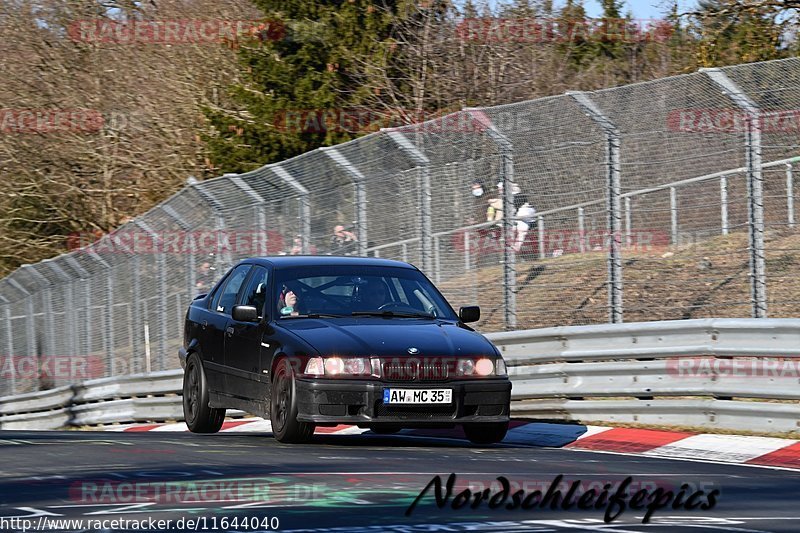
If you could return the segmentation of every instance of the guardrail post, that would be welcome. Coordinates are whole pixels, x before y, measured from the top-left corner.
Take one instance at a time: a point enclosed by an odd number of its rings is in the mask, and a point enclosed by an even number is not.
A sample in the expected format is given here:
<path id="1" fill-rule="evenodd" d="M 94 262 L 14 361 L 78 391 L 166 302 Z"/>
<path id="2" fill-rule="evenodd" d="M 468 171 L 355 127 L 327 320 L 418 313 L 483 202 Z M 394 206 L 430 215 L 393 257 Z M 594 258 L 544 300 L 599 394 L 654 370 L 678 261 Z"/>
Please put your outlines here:
<path id="1" fill-rule="evenodd" d="M 484 111 L 478 108 L 466 108 L 462 111 L 469 113 L 475 121 L 483 127 L 483 131 L 493 142 L 497 147 L 502 160 L 501 175 L 501 181 L 503 185 L 503 220 L 501 238 L 503 250 L 504 280 L 504 315 L 505 329 L 510 330 L 516 329 L 517 323 L 516 296 L 516 255 L 511 247 L 515 226 L 515 212 L 513 198 L 514 167 L 513 162 L 513 144 L 508 137 L 499 131 L 490 118 Z"/>
<path id="2" fill-rule="evenodd" d="M 355 188 L 355 201 L 358 236 L 357 248 L 359 256 L 366 256 L 366 251 L 368 242 L 367 223 L 367 210 L 366 177 L 342 154 L 334 147 L 319 148 L 337 164 L 342 167 L 353 180 Z"/>
<path id="3" fill-rule="evenodd" d="M 722 235 L 726 235 L 729 233 L 728 214 L 728 200 L 727 177 L 724 176 L 720 178 L 720 192 L 721 226 L 721 231 Z"/>
<path id="4" fill-rule="evenodd" d="M 14 358 L 13 347 L 13 339 L 11 323 L 11 311 L 9 301 L 0 294 L 0 299 L 3 303 L 5 324 L 5 338 L 4 347 L 6 355 L 8 367 L 10 368 L 10 391 L 12 395 L 16 393 L 16 376 L 17 370 Z"/>
<path id="5" fill-rule="evenodd" d="M 793 195 L 793 167 L 792 163 L 786 163 L 786 179 L 787 201 L 787 221 L 789 229 L 794 229 L 795 225 L 794 200 Z"/>
<path id="6" fill-rule="evenodd" d="M 749 229 L 752 313 L 753 318 L 767 318 L 766 275 L 764 237 L 763 192 L 763 183 L 761 153 L 761 111 L 752 99 L 746 94 L 719 68 L 700 69 L 741 109 L 746 112 L 747 129 L 745 139 L 746 147 L 747 186 Z"/>
<path id="7" fill-rule="evenodd" d="M 388 129 L 381 129 L 416 165 L 420 178 L 420 201 L 419 222 L 421 241 L 421 262 L 423 271 L 428 271 L 431 265 L 432 239 L 431 184 L 429 170 L 429 158 L 401 132 Z"/>
<path id="8" fill-rule="evenodd" d="M 620 134 L 616 126 L 585 93 L 577 92 L 567 92 L 603 131 L 606 139 L 607 198 L 607 229 L 609 237 L 608 269 L 609 301 L 609 322 L 614 323 L 623 323 L 623 270 L 621 256 L 621 236 L 620 232 L 621 219 Z"/>

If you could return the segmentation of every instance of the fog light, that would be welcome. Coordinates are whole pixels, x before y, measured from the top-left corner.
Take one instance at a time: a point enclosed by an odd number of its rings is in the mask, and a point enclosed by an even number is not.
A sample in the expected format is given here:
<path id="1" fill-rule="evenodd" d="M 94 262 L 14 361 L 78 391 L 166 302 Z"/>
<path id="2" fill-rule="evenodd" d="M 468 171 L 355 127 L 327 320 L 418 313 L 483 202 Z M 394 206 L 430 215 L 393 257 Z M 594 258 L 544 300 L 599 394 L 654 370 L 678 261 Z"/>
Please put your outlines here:
<path id="1" fill-rule="evenodd" d="M 491 360 L 486 358 L 482 358 L 477 361 L 475 365 L 475 371 L 478 375 L 483 376 L 487 376 L 491 374 L 494 370 L 494 365 Z"/>

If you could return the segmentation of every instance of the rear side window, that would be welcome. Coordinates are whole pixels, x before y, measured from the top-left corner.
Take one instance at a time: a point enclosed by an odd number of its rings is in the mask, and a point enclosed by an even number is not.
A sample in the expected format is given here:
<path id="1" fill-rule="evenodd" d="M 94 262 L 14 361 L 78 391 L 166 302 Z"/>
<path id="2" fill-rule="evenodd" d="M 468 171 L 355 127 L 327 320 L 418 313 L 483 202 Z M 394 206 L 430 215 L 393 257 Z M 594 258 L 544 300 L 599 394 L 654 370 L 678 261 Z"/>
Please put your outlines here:
<path id="1" fill-rule="evenodd" d="M 250 268 L 250 265 L 240 265 L 231 274 L 222 289 L 217 291 L 212 302 L 212 310 L 230 315 L 232 308 L 235 303 L 237 295 L 245 279 Z"/>

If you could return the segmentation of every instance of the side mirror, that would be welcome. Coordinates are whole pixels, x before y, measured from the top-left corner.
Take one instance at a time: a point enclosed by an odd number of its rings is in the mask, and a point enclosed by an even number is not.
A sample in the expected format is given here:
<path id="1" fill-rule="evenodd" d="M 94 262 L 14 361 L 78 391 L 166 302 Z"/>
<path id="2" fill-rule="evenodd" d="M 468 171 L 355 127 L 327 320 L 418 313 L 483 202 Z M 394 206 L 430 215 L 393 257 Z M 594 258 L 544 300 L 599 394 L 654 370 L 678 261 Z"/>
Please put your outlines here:
<path id="1" fill-rule="evenodd" d="M 238 305 L 233 307 L 232 314 L 232 318 L 237 321 L 246 322 L 256 322 L 259 320 L 257 307 L 252 306 L 242 305 Z"/>
<path id="2" fill-rule="evenodd" d="M 468 306 L 459 308 L 459 317 L 462 322 L 467 323 L 471 322 L 475 322 L 479 320 L 481 315 L 480 308 L 479 306 Z"/>

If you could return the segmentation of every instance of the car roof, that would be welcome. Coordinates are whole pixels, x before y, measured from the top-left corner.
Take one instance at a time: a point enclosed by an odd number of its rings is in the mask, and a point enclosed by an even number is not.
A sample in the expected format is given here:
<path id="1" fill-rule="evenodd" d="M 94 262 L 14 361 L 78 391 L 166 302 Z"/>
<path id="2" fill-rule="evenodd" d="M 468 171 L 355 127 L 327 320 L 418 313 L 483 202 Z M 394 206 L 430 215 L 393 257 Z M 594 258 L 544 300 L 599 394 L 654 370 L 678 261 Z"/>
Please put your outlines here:
<path id="1" fill-rule="evenodd" d="M 413 269 L 417 270 L 415 266 L 405 262 L 380 258 L 344 256 L 297 255 L 289 256 L 270 256 L 256 257 L 245 259 L 241 263 L 261 264 L 267 266 L 271 265 L 274 269 L 292 268 L 308 266 L 377 266 Z"/>

